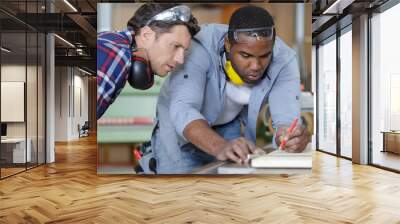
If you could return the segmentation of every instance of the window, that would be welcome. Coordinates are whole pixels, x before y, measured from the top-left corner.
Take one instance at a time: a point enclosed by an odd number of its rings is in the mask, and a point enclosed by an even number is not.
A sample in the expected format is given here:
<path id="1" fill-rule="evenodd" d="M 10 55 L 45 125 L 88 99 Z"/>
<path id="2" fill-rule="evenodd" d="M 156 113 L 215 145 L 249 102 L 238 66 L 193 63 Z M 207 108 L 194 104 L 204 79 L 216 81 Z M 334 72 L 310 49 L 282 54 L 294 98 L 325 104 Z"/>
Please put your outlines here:
<path id="1" fill-rule="evenodd" d="M 318 49 L 318 95 L 319 93 L 318 100 L 318 145 L 319 149 L 328 152 L 332 153 L 336 153 L 336 40 L 334 35 L 329 42 L 329 40 L 325 43 L 320 45 Z"/>
<path id="2" fill-rule="evenodd" d="M 351 25 L 348 31 L 344 31 L 345 33 L 340 36 L 340 123 L 340 154 L 345 157 L 352 158 L 352 38 Z"/>
<path id="3" fill-rule="evenodd" d="M 0 146 L 0 178 L 4 178 L 11 175 L 18 173 L 45 163 L 45 60 L 46 56 L 45 47 L 46 42 L 44 34 L 7 14 L 0 12 L 0 17 L 11 22 L 0 24 L 0 80 L 2 89 L 0 94 L 2 99 L 8 99 L 8 104 L 3 100 L 0 106 L 0 110 L 3 115 L 1 119 L 1 123 L 5 130 L 2 133 L 2 138 Z M 25 2 L 6 1 L 2 6 L 18 7 L 21 11 L 19 12 L 22 17 L 26 13 L 39 13 L 43 9 L 39 6 L 45 5 L 44 1 Z M 13 95 L 14 103 L 10 99 Z M 11 110 L 11 106 L 18 109 Z"/>
<path id="4" fill-rule="evenodd" d="M 400 103 L 399 99 L 400 91 L 400 64 L 398 58 L 398 52 L 400 52 L 400 43 L 399 45 L 400 34 L 395 27 L 398 27 L 398 21 L 400 21 L 400 5 L 397 5 L 379 14 L 374 15 L 371 20 L 372 38 L 371 36 L 372 44 L 372 56 L 371 91 L 371 119 L 372 123 L 371 127 L 372 147 L 372 163 L 378 165 L 398 170 L 400 170 L 400 157 L 398 153 L 400 153 L 400 133 L 396 134 L 390 132 L 400 130 Z M 385 139 L 385 132 L 388 133 L 390 139 Z M 389 149 L 390 145 L 393 149 Z"/>

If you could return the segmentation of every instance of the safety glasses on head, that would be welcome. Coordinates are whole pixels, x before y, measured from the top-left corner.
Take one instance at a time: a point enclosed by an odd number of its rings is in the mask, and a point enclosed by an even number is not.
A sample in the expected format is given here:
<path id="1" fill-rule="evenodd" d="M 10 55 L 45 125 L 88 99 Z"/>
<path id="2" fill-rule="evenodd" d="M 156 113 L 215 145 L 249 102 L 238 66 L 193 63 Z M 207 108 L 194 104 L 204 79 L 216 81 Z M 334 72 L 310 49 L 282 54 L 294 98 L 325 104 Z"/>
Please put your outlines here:
<path id="1" fill-rule="evenodd" d="M 245 29 L 241 29 L 229 30 L 229 32 L 231 32 L 235 42 L 240 43 L 245 43 L 257 41 L 265 41 L 272 40 L 274 36 L 274 29 L 273 25 L 268 27 L 253 28 Z"/>
<path id="2" fill-rule="evenodd" d="M 164 21 L 166 22 L 175 21 L 190 22 L 191 12 L 190 8 L 184 5 L 180 5 L 168 9 L 163 11 L 160 13 L 154 16 L 146 22 L 146 26 L 155 21 Z"/>

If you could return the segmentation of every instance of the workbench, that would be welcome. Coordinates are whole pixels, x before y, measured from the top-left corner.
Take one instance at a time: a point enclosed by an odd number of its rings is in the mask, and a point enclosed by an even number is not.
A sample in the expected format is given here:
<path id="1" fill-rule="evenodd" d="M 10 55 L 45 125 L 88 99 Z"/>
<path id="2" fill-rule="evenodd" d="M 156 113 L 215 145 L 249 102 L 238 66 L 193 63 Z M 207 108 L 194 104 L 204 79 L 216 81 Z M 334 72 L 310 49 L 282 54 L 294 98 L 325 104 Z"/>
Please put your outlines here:
<path id="1" fill-rule="evenodd" d="M 383 148 L 382 152 L 390 152 L 398 154 L 400 154 L 400 131 L 384 131 L 380 132 L 383 134 Z"/>

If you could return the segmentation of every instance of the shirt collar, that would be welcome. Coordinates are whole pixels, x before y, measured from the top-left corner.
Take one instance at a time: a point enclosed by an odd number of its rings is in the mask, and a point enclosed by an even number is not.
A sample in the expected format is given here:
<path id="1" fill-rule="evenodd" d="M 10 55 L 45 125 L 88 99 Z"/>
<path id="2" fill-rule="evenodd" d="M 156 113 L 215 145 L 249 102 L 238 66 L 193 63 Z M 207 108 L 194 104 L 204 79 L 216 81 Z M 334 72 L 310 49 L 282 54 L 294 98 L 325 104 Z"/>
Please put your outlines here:
<path id="1" fill-rule="evenodd" d="M 129 42 L 131 45 L 133 41 L 134 42 L 133 38 L 134 32 L 131 28 L 128 28 L 122 31 L 122 33 L 123 33 L 128 37 L 129 41 Z"/>

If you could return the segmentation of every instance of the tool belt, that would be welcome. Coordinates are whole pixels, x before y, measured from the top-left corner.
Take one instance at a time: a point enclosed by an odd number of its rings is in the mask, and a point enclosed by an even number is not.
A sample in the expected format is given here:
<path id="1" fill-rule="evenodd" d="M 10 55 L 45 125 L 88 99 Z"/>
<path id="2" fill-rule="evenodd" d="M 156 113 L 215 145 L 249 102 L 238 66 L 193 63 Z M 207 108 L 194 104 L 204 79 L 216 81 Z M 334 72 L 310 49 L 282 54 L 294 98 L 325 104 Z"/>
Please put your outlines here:
<path id="1" fill-rule="evenodd" d="M 156 159 L 154 158 L 151 146 L 151 142 L 150 141 L 140 144 L 137 148 L 135 154 L 140 154 L 136 157 L 139 161 L 138 165 L 135 166 L 134 169 L 137 174 L 156 174 Z"/>

